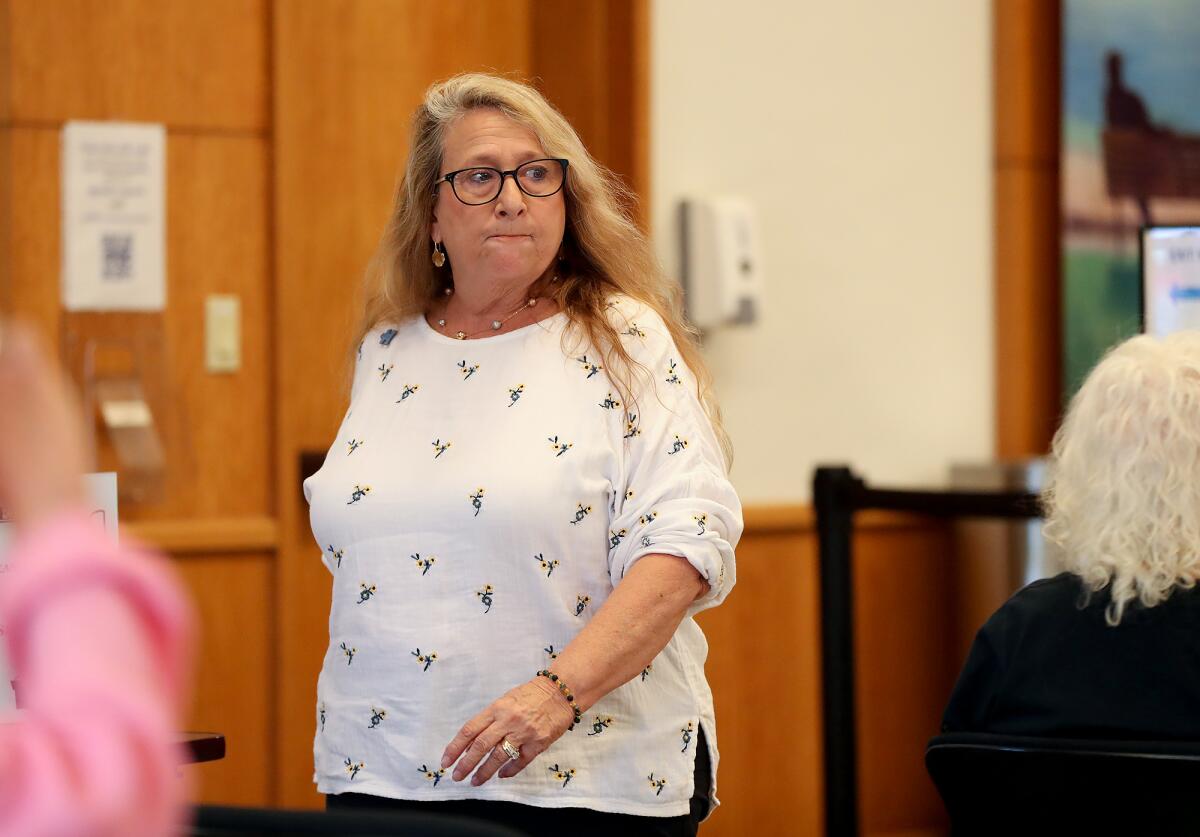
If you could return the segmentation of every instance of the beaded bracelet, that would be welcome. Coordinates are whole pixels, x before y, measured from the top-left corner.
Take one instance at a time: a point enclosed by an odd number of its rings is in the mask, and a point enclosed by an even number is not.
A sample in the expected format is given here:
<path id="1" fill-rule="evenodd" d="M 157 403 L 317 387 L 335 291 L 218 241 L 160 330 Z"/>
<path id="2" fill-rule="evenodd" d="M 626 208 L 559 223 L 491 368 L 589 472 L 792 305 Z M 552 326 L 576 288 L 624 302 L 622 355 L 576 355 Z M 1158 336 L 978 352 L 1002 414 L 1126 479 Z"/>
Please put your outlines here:
<path id="1" fill-rule="evenodd" d="M 561 681 L 558 675 L 544 669 L 537 672 L 537 675 L 548 678 L 551 682 L 555 684 L 568 702 L 574 714 L 574 719 L 567 731 L 573 730 L 576 724 L 580 723 L 582 717 L 582 713 L 569 688 L 563 681 Z"/>

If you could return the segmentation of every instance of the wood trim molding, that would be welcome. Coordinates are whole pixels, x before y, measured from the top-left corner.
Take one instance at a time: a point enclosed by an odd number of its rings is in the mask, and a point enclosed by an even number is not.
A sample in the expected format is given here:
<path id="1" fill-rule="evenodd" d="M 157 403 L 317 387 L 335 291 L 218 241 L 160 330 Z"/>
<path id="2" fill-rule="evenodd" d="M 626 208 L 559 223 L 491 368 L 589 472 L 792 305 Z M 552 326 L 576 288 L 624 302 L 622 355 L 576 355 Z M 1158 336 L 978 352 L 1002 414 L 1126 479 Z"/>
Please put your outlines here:
<path id="1" fill-rule="evenodd" d="M 1062 0 L 993 0 L 994 154 L 995 454 L 1003 459 L 1041 455 L 1047 452 L 1061 411 L 1061 272 L 1059 206 L 1059 133 Z"/>
<path id="2" fill-rule="evenodd" d="M 805 532 L 813 531 L 815 527 L 815 515 L 810 504 L 772 504 L 770 505 L 750 505 L 743 508 L 744 529 L 746 534 Z"/>
<path id="3" fill-rule="evenodd" d="M 259 552 L 275 551 L 279 544 L 279 522 L 271 517 L 231 517 L 187 520 L 138 521 L 122 524 L 122 531 L 171 555 L 206 553 Z M 743 510 L 745 533 L 754 535 L 815 532 L 815 514 L 811 504 L 758 504 L 746 506 Z M 886 530 L 919 528 L 928 525 L 928 518 L 918 515 L 867 509 L 855 515 L 856 528 L 862 530 Z"/>
<path id="4" fill-rule="evenodd" d="M 816 528 L 815 512 L 811 504 L 756 504 L 743 507 L 744 536 L 751 535 L 806 533 L 814 533 Z M 877 510 L 864 510 L 855 515 L 855 529 L 877 531 L 928 528 L 930 517 L 915 514 Z"/>
<path id="5" fill-rule="evenodd" d="M 241 517 L 147 521 L 133 522 L 121 525 L 123 531 L 171 555 L 226 553 L 258 553 L 275 551 L 279 542 L 279 524 L 273 517 Z"/>

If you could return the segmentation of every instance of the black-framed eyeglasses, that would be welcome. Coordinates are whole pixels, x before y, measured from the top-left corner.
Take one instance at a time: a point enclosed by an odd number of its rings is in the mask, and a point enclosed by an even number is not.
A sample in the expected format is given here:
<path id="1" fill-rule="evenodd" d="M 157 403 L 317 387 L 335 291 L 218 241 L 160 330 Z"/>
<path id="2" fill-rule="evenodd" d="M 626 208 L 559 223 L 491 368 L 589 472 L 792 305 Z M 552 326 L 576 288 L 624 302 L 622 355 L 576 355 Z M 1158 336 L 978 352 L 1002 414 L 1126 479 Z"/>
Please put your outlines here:
<path id="1" fill-rule="evenodd" d="M 435 184 L 435 190 L 444 182 L 449 182 L 457 200 L 468 205 L 483 205 L 495 200 L 502 191 L 505 177 L 511 176 L 521 191 L 531 197 L 549 197 L 561 191 L 566 181 L 568 160 L 560 158 L 544 158 L 526 162 L 512 170 L 504 171 L 491 167 L 474 167 L 457 170 L 442 176 Z"/>

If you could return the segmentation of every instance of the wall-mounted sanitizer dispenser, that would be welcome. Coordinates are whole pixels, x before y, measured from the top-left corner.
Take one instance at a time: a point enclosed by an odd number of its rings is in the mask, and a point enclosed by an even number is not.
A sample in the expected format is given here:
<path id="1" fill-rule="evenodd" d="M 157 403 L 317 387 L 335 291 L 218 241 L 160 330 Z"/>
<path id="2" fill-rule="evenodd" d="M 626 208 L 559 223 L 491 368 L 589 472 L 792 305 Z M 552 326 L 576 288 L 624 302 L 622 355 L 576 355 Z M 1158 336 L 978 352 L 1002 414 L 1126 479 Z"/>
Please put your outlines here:
<path id="1" fill-rule="evenodd" d="M 763 272 L 758 227 L 753 207 L 747 200 L 735 197 L 687 198 L 680 203 L 681 276 L 689 319 L 698 329 L 707 330 L 724 325 L 753 323 L 762 304 Z"/>

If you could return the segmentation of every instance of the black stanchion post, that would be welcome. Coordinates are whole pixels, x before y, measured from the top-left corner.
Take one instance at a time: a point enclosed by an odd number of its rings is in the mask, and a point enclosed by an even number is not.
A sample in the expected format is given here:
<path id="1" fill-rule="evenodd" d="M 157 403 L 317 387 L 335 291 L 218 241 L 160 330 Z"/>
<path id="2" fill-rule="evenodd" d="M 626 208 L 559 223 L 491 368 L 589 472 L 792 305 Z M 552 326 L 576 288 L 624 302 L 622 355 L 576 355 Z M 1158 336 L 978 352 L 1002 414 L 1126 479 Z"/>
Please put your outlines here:
<path id="1" fill-rule="evenodd" d="M 821 604 L 821 643 L 822 655 L 826 833 L 834 837 L 846 837 L 858 834 L 855 719 L 854 712 L 852 557 L 852 524 L 856 496 L 862 484 L 847 467 L 818 467 L 814 474 L 813 495 L 818 537 Z"/>

